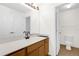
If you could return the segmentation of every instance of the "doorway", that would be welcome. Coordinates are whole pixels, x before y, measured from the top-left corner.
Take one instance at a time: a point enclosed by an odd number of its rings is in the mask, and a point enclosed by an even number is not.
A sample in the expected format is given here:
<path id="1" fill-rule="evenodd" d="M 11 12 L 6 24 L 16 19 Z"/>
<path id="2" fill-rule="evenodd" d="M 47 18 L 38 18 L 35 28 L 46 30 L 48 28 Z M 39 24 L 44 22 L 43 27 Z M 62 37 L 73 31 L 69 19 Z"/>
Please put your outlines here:
<path id="1" fill-rule="evenodd" d="M 74 48 L 79 48 L 79 4 L 78 3 L 66 3 L 59 6 L 58 7 L 56 7 L 56 29 L 58 30 L 56 31 L 57 40 L 56 40 L 56 53 L 58 56 L 59 52 L 62 49 L 62 47 L 60 47 L 60 45 L 64 45 L 65 46 L 64 49 L 68 50 L 68 51 L 73 51 L 71 47 L 74 47 Z M 62 52 L 63 52 L 63 49 Z M 69 50 L 68 49 L 69 49 Z"/>

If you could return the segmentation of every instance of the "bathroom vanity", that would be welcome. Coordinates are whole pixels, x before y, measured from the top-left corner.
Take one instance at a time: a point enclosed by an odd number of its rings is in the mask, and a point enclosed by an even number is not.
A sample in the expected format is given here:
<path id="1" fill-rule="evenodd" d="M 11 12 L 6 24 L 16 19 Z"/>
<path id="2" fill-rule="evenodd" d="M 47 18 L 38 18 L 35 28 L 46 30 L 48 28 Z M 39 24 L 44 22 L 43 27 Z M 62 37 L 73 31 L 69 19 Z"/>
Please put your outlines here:
<path id="1" fill-rule="evenodd" d="M 43 56 L 48 55 L 48 39 L 47 38 L 45 39 L 40 41 L 30 45 L 22 49 L 21 49 L 9 54 L 9 56 Z"/>
<path id="2" fill-rule="evenodd" d="M 6 47 L 4 48 L 3 46 L 3 49 L 5 49 L 5 50 L 2 50 L 2 52 L 0 52 L 0 55 L 2 53 L 2 55 L 6 55 L 6 56 L 47 56 L 48 55 L 48 51 L 49 51 L 49 40 L 48 37 L 34 37 L 26 40 L 26 39 L 23 39 L 23 40 L 18 40 L 18 41 L 12 43 L 9 43 L 4 45 L 5 46 L 5 45 L 9 45 L 9 46 Z M 3 52 L 5 52 L 3 53 Z M 10 44 L 10 45 L 9 44 Z M 1 45 L 0 46 L 1 46 Z"/>

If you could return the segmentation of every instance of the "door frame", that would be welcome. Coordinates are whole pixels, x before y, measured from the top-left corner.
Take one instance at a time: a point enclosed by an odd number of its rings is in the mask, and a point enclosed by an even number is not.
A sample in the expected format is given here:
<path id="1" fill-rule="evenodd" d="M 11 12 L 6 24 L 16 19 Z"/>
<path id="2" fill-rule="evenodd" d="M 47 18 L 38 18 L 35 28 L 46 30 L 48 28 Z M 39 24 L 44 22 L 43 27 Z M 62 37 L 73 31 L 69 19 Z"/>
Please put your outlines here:
<path id="1" fill-rule="evenodd" d="M 57 56 L 59 51 L 57 51 L 58 49 L 57 47 L 58 43 L 57 41 L 60 39 L 57 38 L 58 36 L 57 37 L 58 33 L 57 35 L 58 31 L 57 29 L 58 27 L 57 23 L 58 19 L 57 20 L 58 15 L 58 11 L 57 11 L 59 7 L 63 6 L 64 5 L 68 3 L 64 3 L 60 5 L 55 7 L 55 23 L 56 33 L 56 45 L 55 43 L 56 47 L 56 53 Z M 59 45 L 60 45 L 60 44 L 59 43 Z M 60 50 L 60 47 L 59 49 Z"/>

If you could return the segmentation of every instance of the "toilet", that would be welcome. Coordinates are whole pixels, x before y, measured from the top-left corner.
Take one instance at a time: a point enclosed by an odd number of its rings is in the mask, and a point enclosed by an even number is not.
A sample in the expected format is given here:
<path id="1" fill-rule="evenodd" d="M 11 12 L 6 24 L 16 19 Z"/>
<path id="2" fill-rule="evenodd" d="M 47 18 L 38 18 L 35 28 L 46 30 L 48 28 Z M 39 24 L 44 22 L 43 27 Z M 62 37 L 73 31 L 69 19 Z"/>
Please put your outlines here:
<path id="1" fill-rule="evenodd" d="M 71 50 L 71 46 L 73 38 L 72 36 L 66 36 L 64 37 L 65 41 L 66 49 L 69 50 Z"/>
<path id="2" fill-rule="evenodd" d="M 71 50 L 71 42 L 66 41 L 65 44 L 66 44 L 66 48 L 67 50 Z"/>

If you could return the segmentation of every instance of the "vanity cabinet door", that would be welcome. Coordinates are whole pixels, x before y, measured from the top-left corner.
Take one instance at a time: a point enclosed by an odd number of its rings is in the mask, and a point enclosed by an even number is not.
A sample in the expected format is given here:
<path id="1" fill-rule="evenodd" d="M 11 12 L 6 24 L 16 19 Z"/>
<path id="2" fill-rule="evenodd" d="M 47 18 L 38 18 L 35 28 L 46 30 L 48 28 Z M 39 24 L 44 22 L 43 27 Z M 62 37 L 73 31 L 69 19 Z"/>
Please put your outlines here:
<path id="1" fill-rule="evenodd" d="M 45 51 L 45 55 L 48 55 L 49 47 L 49 40 L 47 38 L 45 41 L 45 49 L 44 47 Z"/>
<path id="2" fill-rule="evenodd" d="M 43 50 L 45 50 L 44 47 L 45 46 L 41 46 L 39 49 L 39 56 L 44 56 L 45 55 L 45 51 Z"/>
<path id="3" fill-rule="evenodd" d="M 44 45 L 44 40 L 39 42 L 38 42 L 31 45 L 27 47 L 27 53 L 29 53 L 37 49 L 39 49 L 40 46 Z"/>
<path id="4" fill-rule="evenodd" d="M 39 50 L 37 50 L 39 49 L 35 50 L 29 54 L 27 55 L 30 56 L 38 56 L 39 54 Z"/>
<path id="5" fill-rule="evenodd" d="M 12 56 L 25 56 L 26 54 L 26 49 L 23 49 L 19 50 L 9 55 Z"/>

